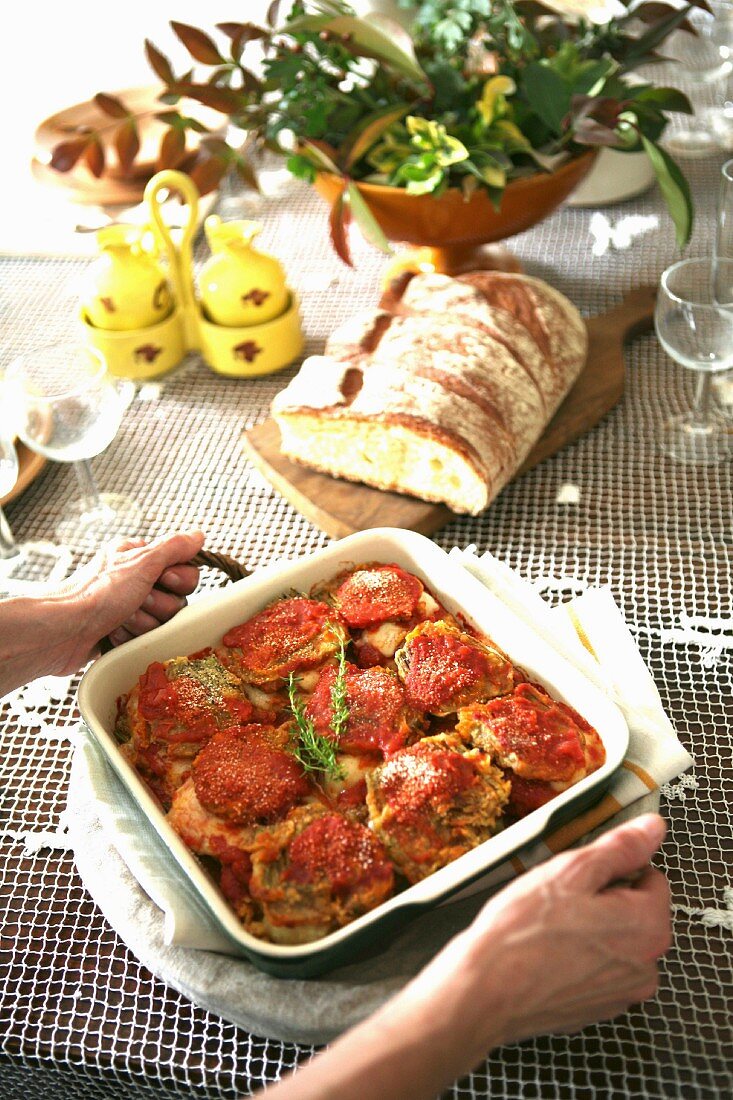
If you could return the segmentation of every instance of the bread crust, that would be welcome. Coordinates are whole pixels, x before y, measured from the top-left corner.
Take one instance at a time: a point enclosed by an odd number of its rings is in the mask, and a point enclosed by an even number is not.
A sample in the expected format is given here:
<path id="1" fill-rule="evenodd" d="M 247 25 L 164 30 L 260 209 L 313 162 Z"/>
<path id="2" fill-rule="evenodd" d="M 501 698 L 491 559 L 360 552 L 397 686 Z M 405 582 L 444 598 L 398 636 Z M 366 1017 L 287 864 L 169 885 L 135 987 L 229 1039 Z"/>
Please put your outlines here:
<path id="1" fill-rule="evenodd" d="M 566 297 L 543 281 L 530 276 L 499 272 L 481 271 L 459 276 L 458 280 L 478 290 L 488 304 L 513 316 L 531 335 L 544 355 L 548 368 L 547 377 L 550 406 L 549 411 L 551 416 L 577 377 L 585 362 L 588 345 L 587 329 L 580 313 Z"/>
<path id="2" fill-rule="evenodd" d="M 528 276 L 479 271 L 455 279 L 439 275 L 419 275 L 401 284 L 401 294 L 383 299 L 391 307 L 363 311 L 331 333 L 325 355 L 308 358 L 295 378 L 273 401 L 272 413 L 281 428 L 283 453 L 294 460 L 332 475 L 446 504 L 458 513 L 479 514 L 514 475 L 584 364 L 587 345 L 585 325 L 574 305 L 547 285 Z"/>

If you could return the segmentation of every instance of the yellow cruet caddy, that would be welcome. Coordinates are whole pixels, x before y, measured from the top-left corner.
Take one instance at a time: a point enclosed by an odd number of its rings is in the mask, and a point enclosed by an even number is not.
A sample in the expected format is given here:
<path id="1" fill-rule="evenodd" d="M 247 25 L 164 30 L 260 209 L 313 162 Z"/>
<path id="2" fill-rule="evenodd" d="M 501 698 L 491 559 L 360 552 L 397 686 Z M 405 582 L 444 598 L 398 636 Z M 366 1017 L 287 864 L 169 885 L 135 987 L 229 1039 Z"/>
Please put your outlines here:
<path id="1" fill-rule="evenodd" d="M 300 355 L 304 343 L 296 295 L 287 286 L 285 273 L 278 260 L 253 248 L 252 240 L 262 227 L 248 221 L 222 222 L 216 215 L 206 219 L 205 232 L 213 254 L 201 272 L 199 299 L 194 288 L 191 244 L 196 231 L 199 194 L 190 177 L 170 169 L 156 174 L 147 185 L 144 198 L 151 215 L 151 229 L 118 225 L 99 230 L 100 257 L 91 268 L 80 316 L 87 340 L 103 354 L 113 375 L 139 380 L 157 377 L 177 366 L 188 351 L 199 351 L 212 370 L 234 377 L 252 377 L 272 373 L 287 366 Z M 177 245 L 162 215 L 160 195 L 173 190 L 183 195 L 189 214 Z M 160 258 L 167 260 L 165 271 Z"/>

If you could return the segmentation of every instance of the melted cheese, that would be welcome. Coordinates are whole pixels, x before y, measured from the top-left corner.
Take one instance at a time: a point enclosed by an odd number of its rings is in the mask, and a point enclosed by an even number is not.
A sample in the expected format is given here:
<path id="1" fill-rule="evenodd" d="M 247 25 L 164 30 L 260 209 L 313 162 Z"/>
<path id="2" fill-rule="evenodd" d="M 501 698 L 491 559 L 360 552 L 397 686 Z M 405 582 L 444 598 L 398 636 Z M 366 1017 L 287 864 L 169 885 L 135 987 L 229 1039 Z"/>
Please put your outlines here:
<path id="1" fill-rule="evenodd" d="M 439 609 L 439 604 L 424 590 L 418 601 L 416 611 L 423 618 L 432 618 Z"/>
<path id="2" fill-rule="evenodd" d="M 362 635 L 362 640 L 370 645 L 385 657 L 392 657 L 403 641 L 407 633 L 407 628 L 400 624 L 388 620 L 371 630 L 365 630 Z"/>
<path id="3" fill-rule="evenodd" d="M 278 696 L 268 694 L 253 685 L 246 683 L 242 683 L 242 689 L 245 693 L 255 708 L 263 710 L 276 710 L 280 704 L 280 700 Z"/>

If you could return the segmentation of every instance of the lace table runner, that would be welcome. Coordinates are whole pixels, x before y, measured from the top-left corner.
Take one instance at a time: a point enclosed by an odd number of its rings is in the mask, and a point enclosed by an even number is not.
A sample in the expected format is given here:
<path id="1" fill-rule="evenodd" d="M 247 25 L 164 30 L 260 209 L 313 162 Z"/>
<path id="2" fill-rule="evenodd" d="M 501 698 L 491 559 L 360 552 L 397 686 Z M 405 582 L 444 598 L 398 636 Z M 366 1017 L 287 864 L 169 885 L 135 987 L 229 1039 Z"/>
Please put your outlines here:
<path id="1" fill-rule="evenodd" d="M 482 517 L 456 521 L 435 536 L 437 543 L 489 549 L 554 598 L 597 584 L 609 584 L 656 679 L 665 708 L 696 761 L 695 771 L 664 792 L 663 809 L 671 828 L 659 863 L 671 879 L 676 936 L 656 999 L 617 1019 L 574 1036 L 541 1038 L 499 1051 L 447 1093 L 455 1098 L 716 1097 L 733 1094 L 733 1040 L 730 1007 L 733 984 L 733 816 L 730 714 L 733 683 L 730 465 L 686 470 L 657 454 L 652 437 L 659 420 L 688 406 L 694 386 L 647 335 L 629 349 L 626 397 L 596 430 L 508 487 Z M 79 722 L 72 680 L 20 691 L 4 706 L 0 760 L 3 941 L 0 969 L 0 1094 L 6 1098 L 169 1096 L 236 1097 L 274 1080 L 313 1051 L 248 1035 L 191 1003 L 155 979 L 128 953 L 83 890 L 68 849 L 63 811 L 71 750 Z M 293 371 L 255 381 L 224 380 L 194 359 L 172 376 L 141 388 L 113 445 L 93 463 L 103 489 L 135 494 L 143 508 L 149 534 L 200 523 L 210 546 L 254 564 L 311 552 L 328 539 L 292 509 L 244 459 L 239 441 L 243 429 L 265 417 L 269 402 Z M 633 285 L 651 282 L 677 257 L 672 228 L 656 190 L 603 212 L 566 208 L 511 243 L 530 273 L 546 279 L 570 296 L 587 315 L 611 307 Z M 324 206 L 308 189 L 275 171 L 265 179 L 270 196 L 245 211 L 266 221 L 262 242 L 282 258 L 303 301 L 309 353 L 317 352 L 336 323 L 377 299 L 382 257 L 358 245 L 356 271 L 345 269 L 329 250 Z M 0 367 L 36 343 L 73 334 L 74 301 L 83 262 L 19 258 L 0 261 Z M 70 468 L 50 463 L 36 482 L 6 512 L 18 538 L 48 538 L 76 490 Z M 687 164 L 698 208 L 691 254 L 709 254 L 720 157 Z"/>

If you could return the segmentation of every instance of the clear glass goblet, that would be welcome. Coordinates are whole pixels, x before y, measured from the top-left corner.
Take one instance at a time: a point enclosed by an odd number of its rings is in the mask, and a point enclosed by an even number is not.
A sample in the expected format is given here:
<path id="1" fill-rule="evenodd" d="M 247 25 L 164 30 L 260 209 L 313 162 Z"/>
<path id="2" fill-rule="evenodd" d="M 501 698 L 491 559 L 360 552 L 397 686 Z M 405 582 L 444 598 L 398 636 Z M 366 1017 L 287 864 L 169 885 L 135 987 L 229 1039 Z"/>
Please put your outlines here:
<path id="1" fill-rule="evenodd" d="M 92 472 L 90 460 L 108 447 L 118 432 L 125 410 L 134 394 L 134 385 L 114 378 L 108 371 L 103 357 L 89 346 L 73 343 L 57 343 L 34 349 L 17 358 L 6 371 L 6 392 L 13 408 L 18 435 L 28 446 L 55 461 L 73 463 L 82 497 L 68 508 L 64 519 L 57 529 L 57 536 L 73 543 L 78 537 L 98 540 L 120 535 L 135 535 L 139 531 L 141 512 L 135 500 L 121 494 L 100 493 Z"/>
<path id="2" fill-rule="evenodd" d="M 704 108 L 701 113 L 704 124 L 715 137 L 719 148 L 733 152 L 733 90 L 731 86 L 729 73 L 722 95 L 716 95 L 714 105 Z M 705 22 L 704 29 L 713 44 L 717 46 L 722 59 L 730 65 L 733 61 L 733 0 L 708 0 L 711 17 Z"/>
<path id="3" fill-rule="evenodd" d="M 35 584 L 59 581 L 65 577 L 72 560 L 71 550 L 47 541 L 40 541 L 17 543 L 3 510 L 0 505 L 0 596 L 19 594 Z M 13 441 L 5 436 L 0 435 L 0 501 L 5 498 L 15 485 L 19 472 L 18 456 Z"/>
<path id="4" fill-rule="evenodd" d="M 733 300 L 721 303 L 716 296 L 716 269 L 709 259 L 685 259 L 671 266 L 662 275 L 655 311 L 655 328 L 662 347 L 679 364 L 698 373 L 693 406 L 690 412 L 668 420 L 661 431 L 658 444 L 666 454 L 680 462 L 694 464 L 714 464 L 731 456 L 732 450 L 732 432 L 725 419 L 710 407 L 711 381 L 715 372 L 724 371 L 733 367 Z M 718 277 L 733 288 L 733 260 L 718 260 Z"/>
<path id="5" fill-rule="evenodd" d="M 716 300 L 723 304 L 733 302 L 733 267 L 724 261 L 733 261 L 733 158 L 722 165 L 718 203 L 716 232 L 713 244 L 714 291 Z M 721 410 L 729 419 L 733 418 L 733 369 L 717 373 L 712 383 L 713 391 Z M 733 21 L 730 31 L 733 37 Z"/>
<path id="6" fill-rule="evenodd" d="M 666 135 L 665 143 L 672 155 L 694 157 L 706 156 L 718 150 L 721 140 L 718 131 L 724 124 L 724 119 L 718 119 L 716 112 L 725 109 L 727 82 L 733 68 L 730 52 L 718 35 L 718 22 L 710 12 L 694 10 L 687 16 L 696 33 L 680 30 L 673 33 L 665 45 L 665 55 L 680 68 L 679 78 L 691 93 L 694 111 Z M 701 107 L 695 99 L 708 100 L 712 97 L 715 107 Z"/>

